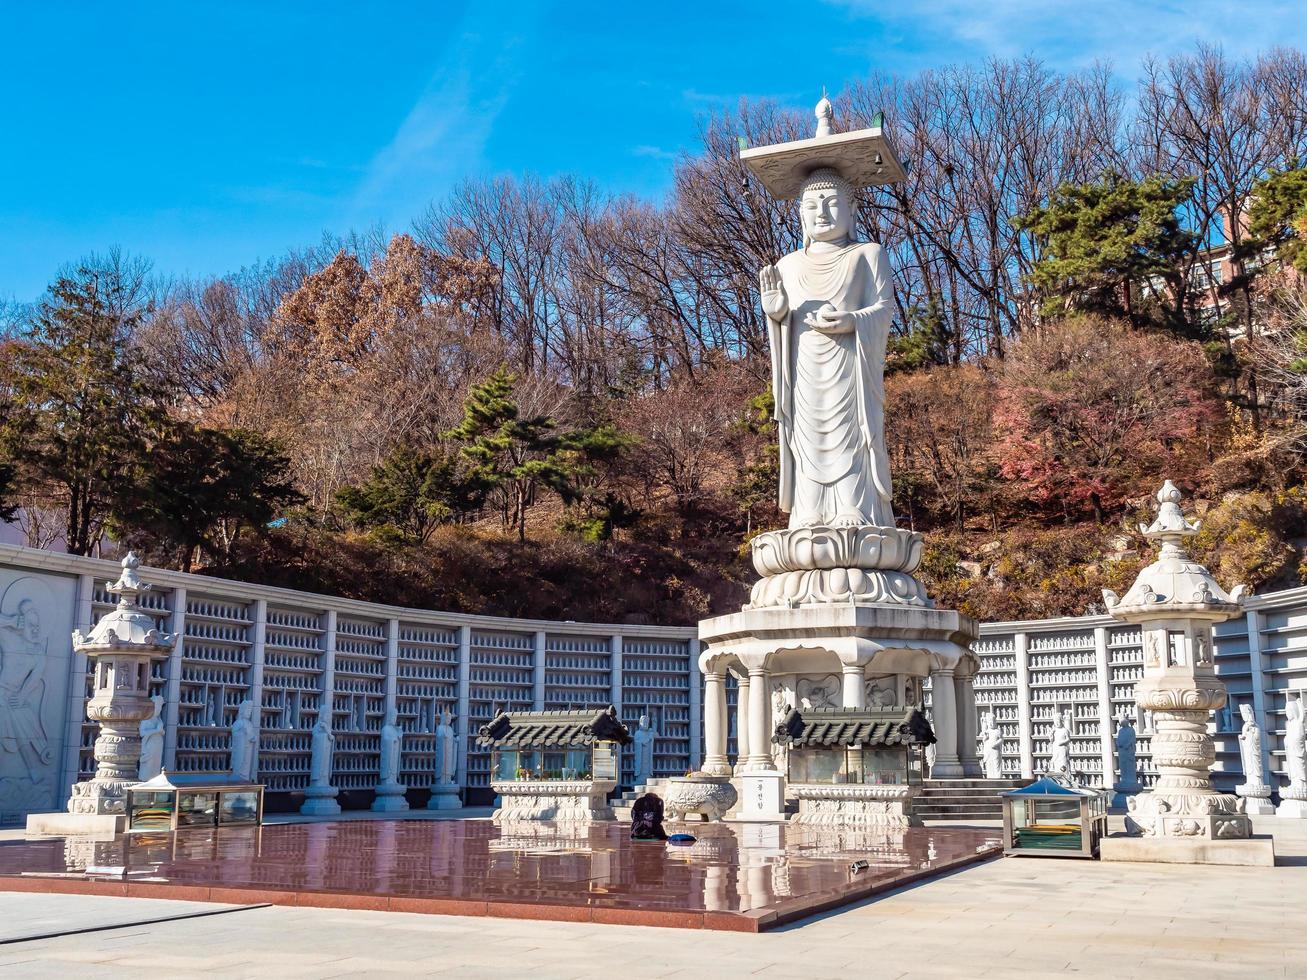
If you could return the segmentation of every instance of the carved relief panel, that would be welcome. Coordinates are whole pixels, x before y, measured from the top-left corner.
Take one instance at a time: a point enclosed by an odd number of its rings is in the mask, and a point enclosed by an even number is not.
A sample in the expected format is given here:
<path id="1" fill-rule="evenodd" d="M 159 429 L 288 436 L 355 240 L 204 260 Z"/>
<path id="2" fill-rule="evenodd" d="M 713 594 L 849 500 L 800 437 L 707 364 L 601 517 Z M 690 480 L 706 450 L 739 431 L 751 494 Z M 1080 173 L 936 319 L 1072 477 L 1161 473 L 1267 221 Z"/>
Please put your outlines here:
<path id="1" fill-rule="evenodd" d="M 66 730 L 67 692 L 75 599 L 75 580 L 68 577 L 27 573 L 0 568 L 0 823 L 16 822 L 26 813 L 58 808 L 66 787 L 59 785 Z"/>

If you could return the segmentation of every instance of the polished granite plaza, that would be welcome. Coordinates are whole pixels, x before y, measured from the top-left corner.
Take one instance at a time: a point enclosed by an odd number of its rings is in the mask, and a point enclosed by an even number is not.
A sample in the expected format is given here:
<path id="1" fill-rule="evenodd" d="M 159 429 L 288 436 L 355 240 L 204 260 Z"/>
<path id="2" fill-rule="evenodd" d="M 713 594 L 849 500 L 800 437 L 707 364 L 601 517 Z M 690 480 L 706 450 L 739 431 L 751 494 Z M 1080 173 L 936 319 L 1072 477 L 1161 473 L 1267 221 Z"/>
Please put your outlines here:
<path id="1" fill-rule="evenodd" d="M 768 824 L 704 824 L 685 827 L 700 838 L 690 847 L 629 840 L 629 826 L 613 822 L 571 829 L 536 823 L 501 827 L 487 820 L 413 821 L 371 820 L 121 835 L 113 839 L 47 838 L 0 845 L 0 891 L 99 894 L 248 904 L 253 903 L 747 931 L 761 931 L 969 864 L 1000 852 L 996 830 L 948 827 L 871 830 L 839 830 Z"/>

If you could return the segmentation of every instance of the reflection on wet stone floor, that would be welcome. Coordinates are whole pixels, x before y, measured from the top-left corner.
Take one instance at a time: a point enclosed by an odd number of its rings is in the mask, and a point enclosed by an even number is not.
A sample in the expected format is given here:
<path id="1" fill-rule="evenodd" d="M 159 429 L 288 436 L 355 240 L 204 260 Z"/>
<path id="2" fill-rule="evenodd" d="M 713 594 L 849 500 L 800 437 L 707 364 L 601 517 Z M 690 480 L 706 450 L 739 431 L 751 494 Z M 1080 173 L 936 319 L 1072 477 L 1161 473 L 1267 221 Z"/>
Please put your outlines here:
<path id="1" fill-rule="evenodd" d="M 75 891 L 220 901 L 265 901 L 292 904 L 754 930 L 764 929 L 969 863 L 999 851 L 997 831 L 960 828 L 841 830 L 769 824 L 702 824 L 687 828 L 700 838 L 690 847 L 630 842 L 626 824 L 611 823 L 575 828 L 536 823 L 500 827 L 487 820 L 337 822 L 126 835 L 105 841 L 53 837 L 0 848 L 0 890 Z M 865 871 L 851 869 L 858 860 L 868 862 Z"/>

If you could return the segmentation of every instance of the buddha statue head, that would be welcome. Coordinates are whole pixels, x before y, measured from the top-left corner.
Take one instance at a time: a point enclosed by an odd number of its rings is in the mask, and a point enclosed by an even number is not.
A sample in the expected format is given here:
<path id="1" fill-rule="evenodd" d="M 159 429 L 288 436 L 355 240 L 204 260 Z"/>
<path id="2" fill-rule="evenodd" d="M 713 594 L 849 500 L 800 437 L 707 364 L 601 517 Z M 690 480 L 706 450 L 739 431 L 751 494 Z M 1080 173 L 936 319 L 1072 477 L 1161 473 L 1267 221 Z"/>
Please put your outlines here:
<path id="1" fill-rule="evenodd" d="M 855 219 L 856 203 L 853 186 L 834 169 L 820 168 L 809 174 L 803 183 L 799 200 L 805 251 L 812 242 L 824 242 L 839 245 L 847 243 L 852 237 Z"/>

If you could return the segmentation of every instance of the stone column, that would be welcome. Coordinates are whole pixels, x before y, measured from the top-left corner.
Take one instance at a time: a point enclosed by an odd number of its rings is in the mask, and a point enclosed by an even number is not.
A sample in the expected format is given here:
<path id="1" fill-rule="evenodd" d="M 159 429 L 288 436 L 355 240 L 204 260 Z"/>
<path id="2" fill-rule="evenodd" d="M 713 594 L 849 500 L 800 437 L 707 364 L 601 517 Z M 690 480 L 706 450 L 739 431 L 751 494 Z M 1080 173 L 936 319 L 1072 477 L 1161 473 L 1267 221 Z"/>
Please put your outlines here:
<path id="1" fill-rule="evenodd" d="M 1262 653 L 1262 636 L 1261 632 L 1263 615 L 1249 608 L 1245 615 L 1250 664 L 1252 701 L 1255 720 L 1259 728 L 1267 736 L 1262 739 L 1263 770 L 1268 784 L 1272 784 L 1273 776 L 1270 735 L 1275 729 L 1269 725 L 1270 717 L 1266 702 L 1266 690 L 1273 690 L 1274 675 L 1267 676 Z"/>
<path id="2" fill-rule="evenodd" d="M 1022 778 L 1033 779 L 1034 773 L 1033 732 L 1031 698 L 1028 657 L 1028 635 L 1022 631 L 1014 635 L 1014 645 L 1016 669 L 1019 749 Z"/>
<path id="3" fill-rule="evenodd" d="M 1103 774 L 1101 785 L 1103 789 L 1113 789 L 1117 783 L 1116 776 L 1114 714 L 1111 703 L 1110 662 L 1107 646 L 1107 631 L 1105 627 L 1097 627 L 1094 632 L 1095 644 L 1095 659 L 1097 675 L 1098 714 L 1100 729 L 1100 750 Z"/>
<path id="4" fill-rule="evenodd" d="M 166 671 L 168 677 L 165 692 L 165 734 L 163 767 L 171 771 L 177 771 L 176 757 L 179 732 L 181 686 L 185 640 L 185 625 L 187 601 L 187 589 L 179 586 L 173 589 L 170 599 L 171 609 L 168 630 L 179 639 L 169 655 Z"/>
<path id="5" fill-rule="evenodd" d="M 969 673 L 963 676 L 954 676 L 954 686 L 959 730 L 958 743 L 958 754 L 963 776 L 970 778 L 982 778 L 984 774 L 977 751 L 977 739 L 979 728 L 974 689 L 974 675 Z"/>
<path id="6" fill-rule="evenodd" d="M 937 668 L 931 674 L 932 707 L 933 725 L 937 741 L 935 763 L 931 773 L 931 778 L 959 778 L 964 774 L 958 755 L 958 722 L 953 673 L 953 668 Z"/>
<path id="7" fill-rule="evenodd" d="M 534 711 L 542 711 L 545 707 L 546 676 L 547 636 L 546 631 L 537 631 L 534 635 L 532 667 L 532 703 Z"/>
<path id="8" fill-rule="evenodd" d="M 749 667 L 749 740 L 750 752 L 747 758 L 747 772 L 774 772 L 776 767 L 769 749 L 770 741 L 768 729 L 768 711 L 769 671 L 764 667 Z"/>
<path id="9" fill-rule="evenodd" d="M 689 754 L 685 761 L 685 769 L 694 768 L 695 760 L 701 759 L 703 750 L 701 734 L 702 714 L 702 688 L 695 675 L 700 647 L 698 638 L 692 638 L 687 643 L 689 671 L 686 677 L 688 690 Z"/>
<path id="10" fill-rule="evenodd" d="M 731 775 L 731 767 L 726 752 L 726 719 L 725 670 L 721 667 L 709 669 L 704 675 L 704 721 L 705 753 L 701 770 L 712 775 Z"/>
<path id="11" fill-rule="evenodd" d="M 865 668 L 860 665 L 852 665 L 844 664 L 842 668 L 842 707 L 846 709 L 864 709 L 866 705 L 866 693 Z"/>
<path id="12" fill-rule="evenodd" d="M 623 701 L 623 668 L 624 640 L 622 634 L 613 634 L 610 639 L 610 703 L 617 709 L 619 719 L 622 715 Z"/>
<path id="13" fill-rule="evenodd" d="M 741 774 L 747 769 L 747 760 L 750 754 L 751 736 L 750 713 L 750 694 L 751 684 L 748 673 L 738 677 L 736 712 L 737 757 L 734 771 L 737 776 Z"/>
<path id="14" fill-rule="evenodd" d="M 460 626 L 458 632 L 457 691 L 457 716 L 455 721 L 456 741 L 456 782 L 461 786 L 467 786 L 467 761 L 472 733 L 470 714 L 470 660 L 471 626 Z"/>
<path id="15" fill-rule="evenodd" d="M 68 794 L 80 776 L 83 722 L 86 718 L 86 691 L 89 666 L 87 654 L 74 649 L 72 656 L 66 708 L 65 755 L 60 784 L 62 789 L 60 806 L 66 806 Z M 94 577 L 88 573 L 79 576 L 75 602 L 74 627 L 84 634 L 91 631 L 93 613 Z"/>
<path id="16" fill-rule="evenodd" d="M 249 699 L 254 703 L 254 720 L 257 727 L 259 740 L 255 749 L 262 749 L 263 717 L 264 704 L 263 693 L 266 653 L 267 603 L 265 599 L 257 599 L 253 605 L 254 622 L 252 636 Z M 259 769 L 256 763 L 255 776 L 259 777 Z"/>
<path id="17" fill-rule="evenodd" d="M 866 705 L 866 685 L 864 668 L 859 665 L 843 664 L 842 669 L 842 707 L 846 709 L 864 709 Z M 862 770 L 862 747 L 849 747 L 847 754 L 847 763 L 851 780 L 855 773 L 860 774 Z M 856 777 L 861 780 L 861 774 Z"/>

